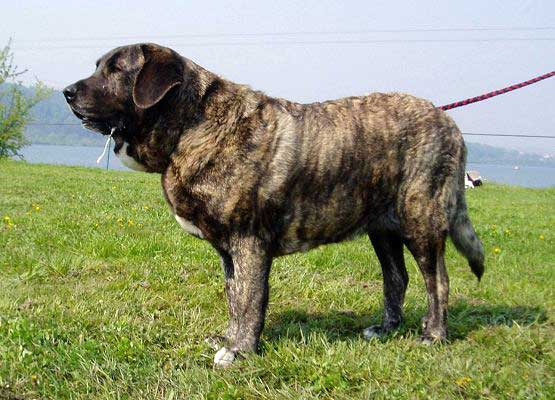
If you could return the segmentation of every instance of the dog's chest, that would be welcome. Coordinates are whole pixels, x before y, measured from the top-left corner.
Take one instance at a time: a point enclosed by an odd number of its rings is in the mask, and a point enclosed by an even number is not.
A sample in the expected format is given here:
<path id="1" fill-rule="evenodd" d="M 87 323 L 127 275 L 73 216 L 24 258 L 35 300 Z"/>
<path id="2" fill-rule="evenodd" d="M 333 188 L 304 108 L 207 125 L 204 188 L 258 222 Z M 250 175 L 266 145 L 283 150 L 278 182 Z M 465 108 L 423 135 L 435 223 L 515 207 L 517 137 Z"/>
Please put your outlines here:
<path id="1" fill-rule="evenodd" d="M 136 159 L 129 155 L 128 149 L 129 145 L 127 142 L 124 142 L 121 148 L 115 152 L 116 155 L 123 165 L 133 170 L 140 171 L 146 171 L 147 169 L 144 165 L 137 161 Z"/>
<path id="2" fill-rule="evenodd" d="M 175 218 L 178 223 L 187 233 L 191 234 L 200 238 L 204 238 L 204 236 L 198 227 L 197 227 L 190 221 L 186 219 L 175 214 Z"/>
<path id="3" fill-rule="evenodd" d="M 175 219 L 184 231 L 201 239 L 207 239 L 205 233 L 198 226 L 204 226 L 199 218 L 202 219 L 198 212 L 195 212 L 195 205 L 198 206 L 198 200 L 193 197 L 176 181 L 171 169 L 170 169 L 162 176 L 162 187 L 164 196 L 173 214 Z"/>

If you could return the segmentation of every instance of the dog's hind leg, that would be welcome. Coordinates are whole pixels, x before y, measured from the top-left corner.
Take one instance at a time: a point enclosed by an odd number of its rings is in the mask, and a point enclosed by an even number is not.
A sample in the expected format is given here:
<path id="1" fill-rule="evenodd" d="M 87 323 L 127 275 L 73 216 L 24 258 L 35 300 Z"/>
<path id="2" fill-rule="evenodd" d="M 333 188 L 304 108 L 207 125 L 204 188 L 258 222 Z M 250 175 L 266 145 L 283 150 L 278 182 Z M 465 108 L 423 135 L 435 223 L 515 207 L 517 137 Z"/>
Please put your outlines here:
<path id="1" fill-rule="evenodd" d="M 402 310 L 405 294 L 409 279 L 404 260 L 402 239 L 394 234 L 382 234 L 370 233 L 369 236 L 381 265 L 383 276 L 384 306 L 384 312 L 381 325 L 372 326 L 365 329 L 363 333 L 367 339 L 381 336 L 398 327 L 402 321 Z"/>
<path id="2" fill-rule="evenodd" d="M 444 261 L 445 241 L 446 234 L 434 241 L 414 242 L 407 244 L 416 261 L 423 275 L 428 294 L 428 311 L 422 322 L 423 331 L 421 339 L 424 344 L 430 344 L 434 342 L 446 340 L 447 334 L 447 323 L 449 284 L 448 276 Z"/>
<path id="3" fill-rule="evenodd" d="M 444 209 L 439 202 L 432 200 L 428 202 L 422 202 L 419 207 L 407 207 L 405 225 L 406 231 L 410 233 L 406 239 L 405 243 L 415 259 L 424 278 L 428 296 L 428 311 L 422 322 L 423 329 L 422 342 L 429 345 L 433 342 L 445 340 L 447 336 L 447 324 L 449 281 L 444 259 L 446 237 L 448 233 L 448 225 Z"/>
<path id="4" fill-rule="evenodd" d="M 239 353 L 248 353 L 257 351 L 261 332 L 263 328 L 269 293 L 268 281 L 271 263 L 271 258 L 266 250 L 254 240 L 242 239 L 240 243 L 235 244 L 229 255 L 223 254 L 222 259 L 225 276 L 225 288 L 228 300 L 229 322 L 225 337 L 225 345 L 216 354 L 214 360 L 215 365 L 225 367 L 231 364 Z"/>

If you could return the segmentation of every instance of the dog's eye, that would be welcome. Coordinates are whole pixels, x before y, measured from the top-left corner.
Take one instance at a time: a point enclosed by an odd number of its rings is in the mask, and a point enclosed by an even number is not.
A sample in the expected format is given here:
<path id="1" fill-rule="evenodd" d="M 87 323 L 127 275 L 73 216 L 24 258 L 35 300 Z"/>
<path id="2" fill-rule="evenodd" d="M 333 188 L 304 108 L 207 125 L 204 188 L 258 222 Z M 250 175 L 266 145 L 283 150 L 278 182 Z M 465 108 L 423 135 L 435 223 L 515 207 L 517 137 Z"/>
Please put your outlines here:
<path id="1" fill-rule="evenodd" d="M 110 71 L 113 72 L 120 72 L 124 70 L 116 63 L 112 63 L 110 66 Z"/>

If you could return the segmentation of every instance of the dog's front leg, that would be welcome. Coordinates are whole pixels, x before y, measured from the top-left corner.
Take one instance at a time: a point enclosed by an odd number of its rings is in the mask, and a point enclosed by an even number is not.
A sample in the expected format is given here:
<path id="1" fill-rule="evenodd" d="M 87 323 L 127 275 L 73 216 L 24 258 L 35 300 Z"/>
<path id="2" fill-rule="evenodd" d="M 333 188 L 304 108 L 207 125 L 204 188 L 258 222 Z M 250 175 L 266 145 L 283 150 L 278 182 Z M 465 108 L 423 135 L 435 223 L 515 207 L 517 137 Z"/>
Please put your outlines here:
<path id="1" fill-rule="evenodd" d="M 258 240 L 252 239 L 240 239 L 228 253 L 222 252 L 222 260 L 225 276 L 225 288 L 228 300 L 229 320 L 224 347 L 217 352 L 214 359 L 215 365 L 223 367 L 230 365 L 239 353 L 255 352 L 258 347 L 261 332 L 263 328 L 266 309 L 269 293 L 268 280 L 272 258 Z"/>

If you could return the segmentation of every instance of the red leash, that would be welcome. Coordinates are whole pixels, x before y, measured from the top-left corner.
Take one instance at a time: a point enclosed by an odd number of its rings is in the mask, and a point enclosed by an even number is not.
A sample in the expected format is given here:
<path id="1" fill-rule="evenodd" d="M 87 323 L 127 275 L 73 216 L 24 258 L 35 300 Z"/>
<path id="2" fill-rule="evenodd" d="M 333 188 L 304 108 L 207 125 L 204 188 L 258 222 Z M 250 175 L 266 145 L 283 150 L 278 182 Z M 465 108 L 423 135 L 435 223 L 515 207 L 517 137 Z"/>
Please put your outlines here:
<path id="1" fill-rule="evenodd" d="M 555 76 L 555 71 L 553 71 L 534 78 L 499 90 L 494 91 L 475 97 L 456 102 L 438 107 L 443 110 L 448 110 L 477 102 L 493 97 L 527 86 L 548 78 Z"/>

